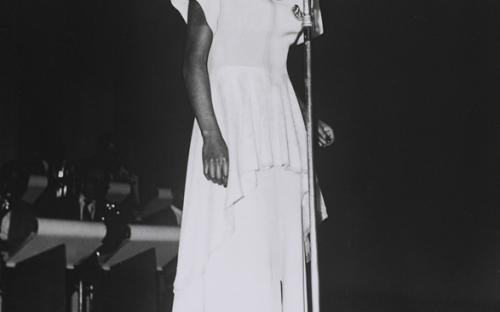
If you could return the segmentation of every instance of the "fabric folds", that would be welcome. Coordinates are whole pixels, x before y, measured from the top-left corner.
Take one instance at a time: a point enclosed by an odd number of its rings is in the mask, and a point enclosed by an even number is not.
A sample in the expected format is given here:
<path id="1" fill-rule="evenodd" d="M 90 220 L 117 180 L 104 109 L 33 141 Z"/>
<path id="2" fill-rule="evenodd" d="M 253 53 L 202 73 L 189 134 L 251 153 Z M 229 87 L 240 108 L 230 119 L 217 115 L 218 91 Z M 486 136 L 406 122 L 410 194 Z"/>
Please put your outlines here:
<path id="1" fill-rule="evenodd" d="M 196 241 L 196 245 L 186 246 L 181 245 L 179 253 L 188 253 L 193 265 L 180 265 L 175 287 L 179 291 L 192 278 L 203 274 L 207 259 L 231 234 L 234 229 L 234 219 L 231 207 L 248 194 L 259 184 L 257 172 L 272 168 L 280 167 L 301 175 L 302 183 L 303 230 L 305 239 L 309 230 L 309 207 L 307 199 L 308 192 L 306 142 L 305 128 L 294 91 L 287 75 L 273 75 L 261 69 L 240 67 L 226 67 L 219 70 L 210 78 L 214 110 L 229 152 L 229 176 L 227 188 L 211 183 L 202 174 L 202 149 L 203 143 L 200 130 L 195 122 L 191 143 L 189 163 L 194 165 L 189 167 L 187 177 L 186 194 L 194 194 L 185 198 L 185 205 L 181 237 L 196 236 L 188 239 L 192 242 Z M 325 206 L 321 198 L 321 211 L 323 219 L 327 217 Z M 187 223 L 195 220 L 205 220 L 196 226 Z M 191 268 L 184 273 L 184 268 Z"/>

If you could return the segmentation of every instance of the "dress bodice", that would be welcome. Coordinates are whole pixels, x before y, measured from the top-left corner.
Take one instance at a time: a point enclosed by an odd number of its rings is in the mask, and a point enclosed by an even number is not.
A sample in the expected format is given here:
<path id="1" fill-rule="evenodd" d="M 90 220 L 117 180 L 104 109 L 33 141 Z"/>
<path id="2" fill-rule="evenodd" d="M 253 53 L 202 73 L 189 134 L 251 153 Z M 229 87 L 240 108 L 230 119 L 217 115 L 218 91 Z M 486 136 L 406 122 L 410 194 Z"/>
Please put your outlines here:
<path id="1" fill-rule="evenodd" d="M 301 20 L 294 12 L 294 7 L 300 1 L 294 0 L 221 0 L 220 12 L 216 23 L 213 27 L 214 38 L 212 44 L 209 61 L 209 69 L 212 73 L 221 67 L 228 66 L 255 67 L 273 73 L 277 72 L 282 73 L 286 70 L 286 62 L 289 46 L 295 42 L 301 29 Z"/>

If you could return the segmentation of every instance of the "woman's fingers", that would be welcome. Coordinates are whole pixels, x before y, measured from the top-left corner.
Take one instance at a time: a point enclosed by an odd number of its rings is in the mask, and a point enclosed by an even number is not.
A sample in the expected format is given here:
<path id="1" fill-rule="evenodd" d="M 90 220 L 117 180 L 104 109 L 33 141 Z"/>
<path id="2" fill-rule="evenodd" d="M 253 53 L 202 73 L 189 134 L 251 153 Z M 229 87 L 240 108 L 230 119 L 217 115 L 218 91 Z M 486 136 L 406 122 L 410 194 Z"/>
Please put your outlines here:
<path id="1" fill-rule="evenodd" d="M 215 183 L 220 185 L 227 186 L 227 183 L 229 171 L 229 166 L 228 161 L 226 157 L 216 157 L 218 158 L 211 157 L 211 158 L 204 160 L 203 164 L 204 168 L 204 174 L 207 179 Z"/>
<path id="2" fill-rule="evenodd" d="M 229 165 L 228 160 L 225 156 L 223 159 L 222 166 L 223 184 L 226 188 L 227 187 L 227 183 L 229 171 Z"/>
<path id="3" fill-rule="evenodd" d="M 331 145 L 334 141 L 334 134 L 333 130 L 329 125 L 324 122 L 320 120 L 319 122 L 318 120 L 318 144 L 322 147 L 326 147 Z"/>
<path id="4" fill-rule="evenodd" d="M 332 144 L 333 144 L 335 137 L 334 139 L 334 134 L 333 130 L 329 125 L 325 124 L 323 128 L 323 129 L 325 133 L 325 138 L 327 147 L 328 146 Z"/>
<path id="5" fill-rule="evenodd" d="M 210 181 L 217 184 L 226 186 L 227 184 L 229 168 L 228 150 L 224 141 L 220 138 L 210 138 L 205 141 L 204 142 L 202 154 L 203 160 L 203 171 L 206 178 Z"/>
<path id="6" fill-rule="evenodd" d="M 204 160 L 203 158 L 203 172 L 205 176 L 208 180 L 210 180 L 209 175 L 209 160 L 205 158 Z"/>
<path id="7" fill-rule="evenodd" d="M 210 158 L 209 161 L 209 179 L 214 182 L 215 182 L 215 177 L 216 163 L 214 159 L 215 158 Z"/>
<path id="8" fill-rule="evenodd" d="M 215 171 L 215 182 L 218 184 L 222 184 L 222 158 L 217 158 L 215 161 L 216 166 Z"/>
<path id="9" fill-rule="evenodd" d="M 327 140 L 327 135 L 323 127 L 323 126 L 322 122 L 319 122 L 318 125 L 318 142 L 319 146 L 323 147 L 326 146 Z"/>
<path id="10" fill-rule="evenodd" d="M 326 146 L 327 143 L 325 138 L 321 136 L 318 136 L 318 144 L 322 147 Z"/>
<path id="11" fill-rule="evenodd" d="M 326 133 L 325 128 L 324 130 L 324 125 L 322 123 L 318 123 L 318 137 L 324 139 L 325 139 L 327 134 Z"/>
<path id="12" fill-rule="evenodd" d="M 330 145 L 334 143 L 335 139 L 335 137 L 333 129 L 329 126 L 328 126 L 326 130 L 327 138 L 326 136 L 327 145 Z"/>

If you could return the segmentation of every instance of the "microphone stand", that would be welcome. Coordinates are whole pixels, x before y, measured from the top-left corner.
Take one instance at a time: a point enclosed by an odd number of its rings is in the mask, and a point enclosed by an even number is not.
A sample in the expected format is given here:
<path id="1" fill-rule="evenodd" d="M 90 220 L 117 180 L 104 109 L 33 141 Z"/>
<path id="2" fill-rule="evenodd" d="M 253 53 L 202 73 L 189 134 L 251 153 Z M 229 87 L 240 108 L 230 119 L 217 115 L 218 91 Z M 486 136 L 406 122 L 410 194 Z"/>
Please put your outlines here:
<path id="1" fill-rule="evenodd" d="M 317 240 L 316 215 L 316 189 L 314 163 L 314 128 L 312 94 L 312 80 L 311 57 L 311 39 L 313 31 L 313 24 L 310 0 L 303 0 L 303 15 L 302 24 L 304 40 L 305 58 L 304 60 L 305 64 L 305 94 L 307 109 L 306 127 L 307 135 L 308 180 L 309 192 L 309 196 L 310 238 L 310 271 L 312 307 L 312 312 L 320 312 L 320 299 L 319 276 Z"/>

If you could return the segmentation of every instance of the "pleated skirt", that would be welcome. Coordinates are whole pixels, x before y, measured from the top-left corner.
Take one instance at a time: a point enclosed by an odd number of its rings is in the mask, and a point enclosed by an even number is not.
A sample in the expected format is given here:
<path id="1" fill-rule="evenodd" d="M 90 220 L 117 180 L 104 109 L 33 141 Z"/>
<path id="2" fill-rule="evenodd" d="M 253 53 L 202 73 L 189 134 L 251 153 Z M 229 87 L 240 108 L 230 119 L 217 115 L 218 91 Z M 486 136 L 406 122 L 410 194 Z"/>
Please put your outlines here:
<path id="1" fill-rule="evenodd" d="M 302 175 L 283 168 L 274 167 L 257 172 L 258 183 L 256 187 L 232 207 L 234 215 L 234 232 L 209 258 L 203 275 L 199 278 L 193 279 L 189 286 L 175 294 L 173 312 L 307 312 L 304 248 L 302 234 Z"/>

